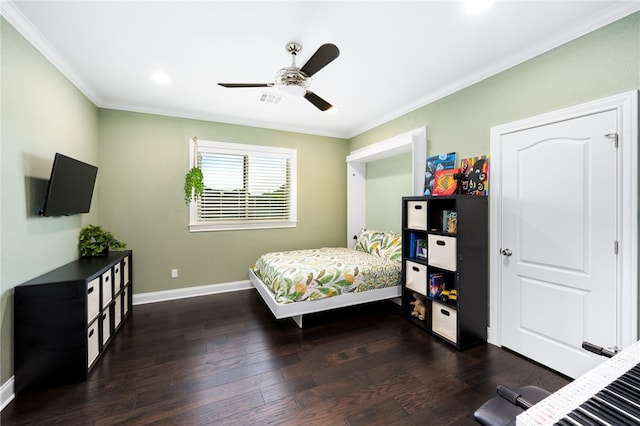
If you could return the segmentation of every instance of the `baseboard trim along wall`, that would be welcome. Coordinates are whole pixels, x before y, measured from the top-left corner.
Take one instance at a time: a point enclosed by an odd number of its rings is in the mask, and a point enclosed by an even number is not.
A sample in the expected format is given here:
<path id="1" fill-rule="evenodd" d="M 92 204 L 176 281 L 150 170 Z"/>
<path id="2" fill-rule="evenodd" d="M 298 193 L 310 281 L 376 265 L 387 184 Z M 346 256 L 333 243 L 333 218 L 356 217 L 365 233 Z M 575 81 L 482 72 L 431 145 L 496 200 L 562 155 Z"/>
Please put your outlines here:
<path id="1" fill-rule="evenodd" d="M 132 298 L 133 305 L 137 305 L 149 303 L 153 303 L 200 296 L 222 293 L 233 291 L 253 289 L 254 288 L 250 281 L 246 280 L 219 284 L 215 284 L 177 289 L 162 291 L 134 294 Z"/>
<path id="2" fill-rule="evenodd" d="M 167 301 L 186 298 L 236 291 L 252 289 L 254 288 L 249 280 L 218 284 L 206 285 L 170 290 L 137 294 L 133 294 L 133 305 L 137 305 Z M 0 387 L 0 412 L 15 398 L 14 375 Z"/>
<path id="3" fill-rule="evenodd" d="M 13 376 L 0 387 L 0 412 L 13 400 L 15 396 L 14 389 L 14 376 Z"/>

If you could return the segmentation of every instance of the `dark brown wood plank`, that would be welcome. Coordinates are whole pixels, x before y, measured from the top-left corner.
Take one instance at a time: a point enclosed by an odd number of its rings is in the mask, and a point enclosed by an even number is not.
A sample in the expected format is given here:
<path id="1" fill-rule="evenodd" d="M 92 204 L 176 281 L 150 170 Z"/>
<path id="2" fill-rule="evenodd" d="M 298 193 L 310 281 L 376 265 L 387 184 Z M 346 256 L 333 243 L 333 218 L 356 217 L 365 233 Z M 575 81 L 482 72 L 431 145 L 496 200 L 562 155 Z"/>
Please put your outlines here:
<path id="1" fill-rule="evenodd" d="M 474 424 L 472 411 L 494 395 L 498 383 L 516 387 L 532 383 L 553 392 L 568 383 L 569 379 L 505 350 L 489 345 L 481 345 L 459 352 L 401 318 L 398 307 L 389 301 L 305 316 L 305 329 L 299 329 L 292 320 L 275 320 L 256 292 L 249 290 L 146 305 L 135 306 L 131 317 L 86 381 L 24 395 L 11 402 L 2 412 L 1 425 L 146 425 L 195 425 L 236 424 L 409 425 L 415 424 L 454 425 Z"/>

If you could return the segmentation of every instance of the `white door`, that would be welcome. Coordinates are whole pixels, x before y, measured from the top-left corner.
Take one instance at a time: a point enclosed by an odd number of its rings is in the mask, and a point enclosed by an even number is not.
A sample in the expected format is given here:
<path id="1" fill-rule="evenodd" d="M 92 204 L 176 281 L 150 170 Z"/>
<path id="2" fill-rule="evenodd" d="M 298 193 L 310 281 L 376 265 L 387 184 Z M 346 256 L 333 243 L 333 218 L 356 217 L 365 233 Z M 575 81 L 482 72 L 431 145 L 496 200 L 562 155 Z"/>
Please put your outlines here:
<path id="1" fill-rule="evenodd" d="M 581 343 L 586 340 L 600 346 L 611 347 L 616 345 L 617 328 L 617 261 L 616 257 L 617 197 L 617 150 L 614 138 L 608 135 L 616 133 L 617 117 L 614 109 L 502 135 L 501 143 L 501 242 L 501 314 L 502 345 L 571 377 L 577 377 L 602 362 L 602 358 L 581 349 Z"/>

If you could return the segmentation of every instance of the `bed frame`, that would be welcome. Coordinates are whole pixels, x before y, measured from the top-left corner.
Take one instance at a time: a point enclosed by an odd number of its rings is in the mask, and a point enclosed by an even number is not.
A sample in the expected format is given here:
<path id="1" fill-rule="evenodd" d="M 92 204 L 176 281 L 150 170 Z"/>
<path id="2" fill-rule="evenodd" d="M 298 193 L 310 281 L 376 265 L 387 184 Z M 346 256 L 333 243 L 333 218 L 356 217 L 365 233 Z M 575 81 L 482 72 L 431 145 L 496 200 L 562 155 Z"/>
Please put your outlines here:
<path id="1" fill-rule="evenodd" d="M 354 293 L 347 293 L 313 301 L 296 302 L 283 304 L 276 301 L 272 292 L 250 268 L 249 273 L 250 280 L 274 315 L 276 319 L 292 318 L 301 329 L 302 327 L 302 315 L 306 314 L 318 312 L 370 302 L 400 297 L 401 293 L 401 286 L 396 286 Z"/>

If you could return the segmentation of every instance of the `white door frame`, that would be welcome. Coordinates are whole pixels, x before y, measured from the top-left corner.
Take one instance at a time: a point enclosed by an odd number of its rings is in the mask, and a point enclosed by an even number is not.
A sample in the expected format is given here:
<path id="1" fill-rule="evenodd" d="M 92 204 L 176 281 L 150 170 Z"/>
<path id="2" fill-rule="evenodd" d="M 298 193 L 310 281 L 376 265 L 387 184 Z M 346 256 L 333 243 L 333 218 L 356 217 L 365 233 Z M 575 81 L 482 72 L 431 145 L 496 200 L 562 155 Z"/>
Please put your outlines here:
<path id="1" fill-rule="evenodd" d="M 490 256 L 489 315 L 488 342 L 498 346 L 502 345 L 501 313 L 500 304 L 502 289 L 500 242 L 502 238 L 501 233 L 501 158 L 500 145 L 502 136 L 507 134 L 586 115 L 612 110 L 618 110 L 619 172 L 617 180 L 619 190 L 618 203 L 618 268 L 617 287 L 620 291 L 617 298 L 618 315 L 616 340 L 625 348 L 638 340 L 638 195 L 638 91 L 635 90 L 595 101 L 525 119 L 509 123 L 491 128 L 490 152 L 491 166 L 489 191 L 490 215 Z"/>
<path id="2" fill-rule="evenodd" d="M 347 247 L 353 248 L 355 244 L 353 237 L 365 226 L 366 200 L 366 163 L 406 153 L 412 153 L 412 189 L 413 195 L 422 195 L 424 190 L 424 184 L 426 165 L 427 130 L 425 126 L 410 131 L 353 151 L 346 157 L 347 167 Z"/>

